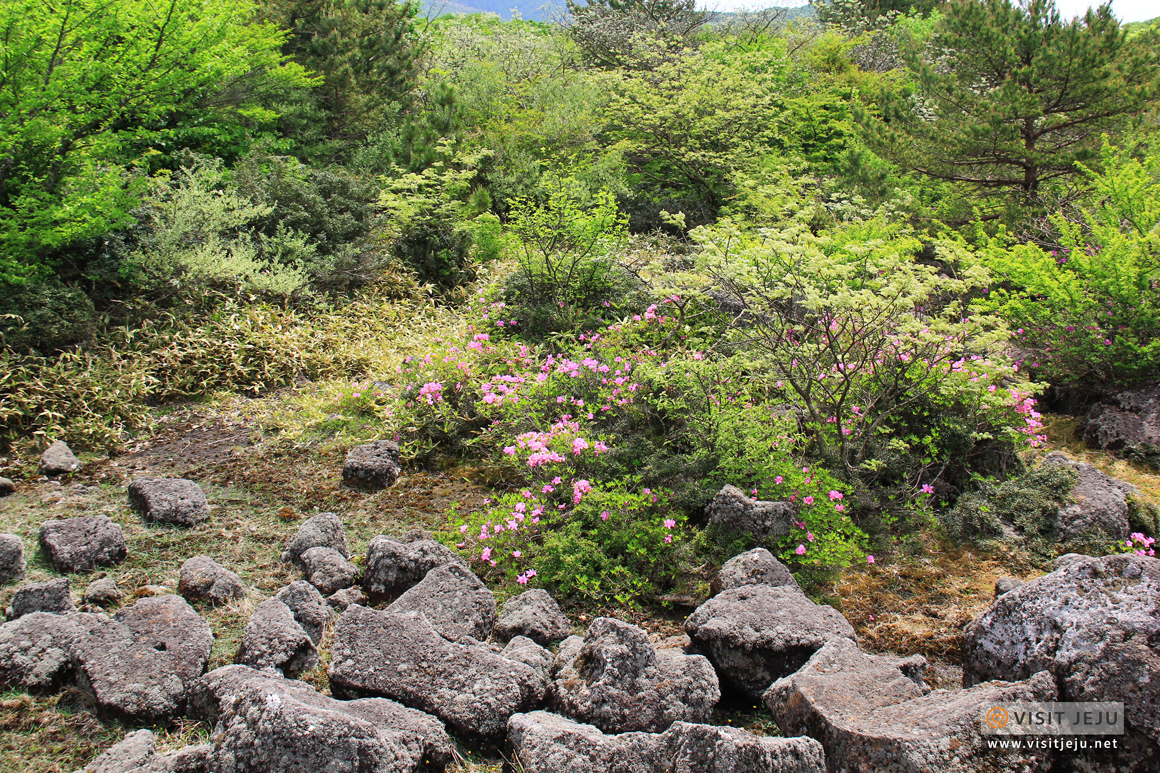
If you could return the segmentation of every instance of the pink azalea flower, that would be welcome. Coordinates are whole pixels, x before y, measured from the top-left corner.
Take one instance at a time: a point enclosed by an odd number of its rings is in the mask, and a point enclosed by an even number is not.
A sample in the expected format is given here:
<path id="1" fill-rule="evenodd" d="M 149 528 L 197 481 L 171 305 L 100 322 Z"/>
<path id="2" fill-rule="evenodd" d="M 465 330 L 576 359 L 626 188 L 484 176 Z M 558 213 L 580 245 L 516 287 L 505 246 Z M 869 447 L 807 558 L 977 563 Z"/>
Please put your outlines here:
<path id="1" fill-rule="evenodd" d="M 806 548 L 803 544 L 799 544 L 795 551 L 796 555 L 804 555 L 806 552 Z"/>

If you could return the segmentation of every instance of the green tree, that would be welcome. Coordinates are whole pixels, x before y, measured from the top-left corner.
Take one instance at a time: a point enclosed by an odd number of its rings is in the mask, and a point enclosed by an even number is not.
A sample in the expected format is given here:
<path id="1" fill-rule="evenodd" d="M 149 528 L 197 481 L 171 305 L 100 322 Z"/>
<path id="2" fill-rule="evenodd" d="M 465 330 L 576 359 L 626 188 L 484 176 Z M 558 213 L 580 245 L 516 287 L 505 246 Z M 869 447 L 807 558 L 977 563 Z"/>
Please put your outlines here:
<path id="1" fill-rule="evenodd" d="M 322 76 L 307 101 L 286 124 L 291 135 L 318 135 L 323 147 L 314 149 L 328 156 L 349 147 L 365 137 L 395 108 L 404 104 L 417 83 L 419 61 L 425 52 L 425 43 L 415 27 L 419 3 L 406 0 L 266 0 L 264 14 L 289 32 L 282 51 L 302 66 Z"/>
<path id="2" fill-rule="evenodd" d="M 1098 155 L 1101 133 L 1116 129 L 1126 117 L 1142 112 L 1160 93 L 1156 35 L 1148 34 L 1128 39 L 1107 5 L 1065 22 L 1051 0 L 958 0 L 948 4 L 926 48 L 911 47 L 904 56 L 915 88 L 889 95 L 880 118 L 861 115 L 874 141 L 903 166 L 930 177 L 966 185 L 976 191 L 998 193 L 1013 191 L 1032 196 L 1050 181 L 1077 174 L 1077 164 Z"/>
<path id="3" fill-rule="evenodd" d="M 698 31 L 710 20 L 710 14 L 697 10 L 695 0 L 589 0 L 584 4 L 567 0 L 567 7 L 570 17 L 568 24 L 569 33 L 590 63 L 600 68 L 621 69 L 647 69 L 695 44 Z"/>
<path id="4" fill-rule="evenodd" d="M 286 63 L 278 50 L 283 36 L 272 24 L 250 24 L 255 8 L 249 0 L 206 0 L 200 3 L 138 0 L 57 0 L 5 0 L 0 11 L 0 282 L 20 285 L 33 276 L 50 274 L 49 253 L 76 241 L 104 234 L 128 224 L 144 180 L 130 173 L 130 159 L 144 152 L 163 152 L 194 123 L 209 127 L 224 115 L 236 122 L 271 119 L 273 114 L 255 106 L 251 98 L 260 80 L 303 86 L 310 81 L 299 66 Z"/>

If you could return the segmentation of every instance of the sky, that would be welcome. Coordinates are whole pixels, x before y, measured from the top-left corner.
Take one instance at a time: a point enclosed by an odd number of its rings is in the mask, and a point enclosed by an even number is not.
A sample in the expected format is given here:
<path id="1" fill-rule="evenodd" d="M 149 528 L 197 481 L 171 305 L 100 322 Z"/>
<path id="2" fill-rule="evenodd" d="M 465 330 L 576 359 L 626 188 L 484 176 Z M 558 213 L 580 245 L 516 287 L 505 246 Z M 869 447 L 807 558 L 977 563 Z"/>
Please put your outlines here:
<path id="1" fill-rule="evenodd" d="M 1160 15 L 1160 8 L 1155 0 L 1113 0 L 1112 4 L 1113 14 L 1122 22 L 1145 21 Z M 777 3 L 761 2 L 753 2 L 753 0 L 705 0 L 702 4 L 715 10 L 726 11 L 742 8 L 764 7 L 773 4 L 785 7 L 790 7 L 807 4 L 807 0 L 781 0 Z M 1056 0 L 1057 7 L 1065 18 L 1082 14 L 1091 6 L 1100 4 L 1086 0 Z"/>

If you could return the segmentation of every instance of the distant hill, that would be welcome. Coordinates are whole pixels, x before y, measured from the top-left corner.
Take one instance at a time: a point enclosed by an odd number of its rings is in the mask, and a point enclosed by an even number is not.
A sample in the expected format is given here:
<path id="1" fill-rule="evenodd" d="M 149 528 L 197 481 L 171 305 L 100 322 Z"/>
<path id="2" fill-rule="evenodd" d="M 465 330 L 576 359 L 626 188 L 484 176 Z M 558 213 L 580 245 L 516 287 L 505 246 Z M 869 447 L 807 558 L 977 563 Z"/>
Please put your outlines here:
<path id="1" fill-rule="evenodd" d="M 552 21 L 551 6 L 565 7 L 563 0 L 465 0 L 453 1 L 426 0 L 424 4 L 424 15 L 432 11 L 436 15 L 488 13 L 497 15 L 506 22 L 513 18 L 513 10 L 517 10 L 521 19 L 535 21 Z M 798 19 L 813 18 L 815 12 L 810 5 L 798 7 L 785 8 L 787 21 Z M 720 12 L 718 18 L 727 18 L 734 15 L 728 12 Z"/>

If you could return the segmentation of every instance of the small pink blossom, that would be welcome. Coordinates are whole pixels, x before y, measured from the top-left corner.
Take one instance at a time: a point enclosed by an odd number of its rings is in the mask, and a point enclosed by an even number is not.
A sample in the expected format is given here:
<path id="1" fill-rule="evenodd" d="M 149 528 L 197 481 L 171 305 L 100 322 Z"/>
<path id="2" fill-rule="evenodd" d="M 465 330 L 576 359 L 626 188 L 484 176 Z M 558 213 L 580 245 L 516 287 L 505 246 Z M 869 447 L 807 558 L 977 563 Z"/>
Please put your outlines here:
<path id="1" fill-rule="evenodd" d="M 875 559 L 873 555 L 867 555 L 867 561 L 870 565 L 875 563 Z"/>
<path id="2" fill-rule="evenodd" d="M 806 548 L 803 544 L 799 544 L 795 550 L 796 555 L 803 555 L 807 552 Z"/>
<path id="3" fill-rule="evenodd" d="M 675 520 L 671 519 L 665 519 L 663 522 L 664 527 L 669 529 L 674 528 L 676 524 Z"/>

